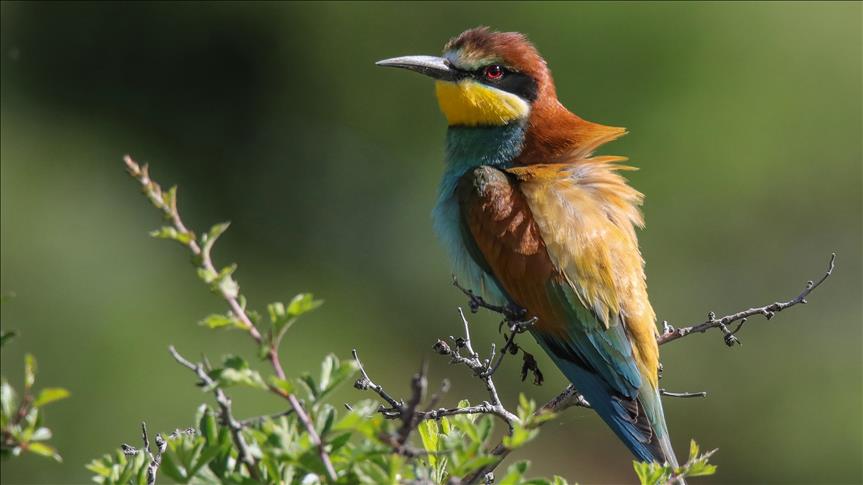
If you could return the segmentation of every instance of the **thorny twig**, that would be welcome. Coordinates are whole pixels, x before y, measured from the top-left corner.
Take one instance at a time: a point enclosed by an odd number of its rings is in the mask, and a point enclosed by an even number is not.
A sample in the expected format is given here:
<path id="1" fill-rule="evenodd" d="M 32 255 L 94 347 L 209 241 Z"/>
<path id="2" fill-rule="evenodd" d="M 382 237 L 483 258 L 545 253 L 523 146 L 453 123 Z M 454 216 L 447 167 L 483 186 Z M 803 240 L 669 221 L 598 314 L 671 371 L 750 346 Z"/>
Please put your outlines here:
<path id="1" fill-rule="evenodd" d="M 173 346 L 169 346 L 169 351 L 175 360 L 185 367 L 193 371 L 201 381 L 202 386 L 208 387 L 212 387 L 215 397 L 220 409 L 221 421 L 230 428 L 233 442 L 237 449 L 240 461 L 245 465 L 251 477 L 256 480 L 261 480 L 257 468 L 257 463 L 250 450 L 242 433 L 243 424 L 234 418 L 232 411 L 232 404 L 230 399 L 206 372 L 203 365 L 199 363 L 195 364 L 181 356 Z"/>
<path id="2" fill-rule="evenodd" d="M 379 405 L 378 411 L 387 419 L 400 419 L 403 423 L 397 435 L 381 437 L 384 441 L 388 441 L 396 452 L 408 456 L 414 456 L 419 452 L 409 447 L 407 442 L 409 435 L 422 421 L 461 414 L 489 414 L 497 416 L 506 423 L 510 431 L 520 420 L 516 415 L 506 409 L 502 403 L 492 378 L 506 354 L 519 349 L 514 341 L 515 336 L 526 331 L 536 322 L 535 318 L 523 320 L 524 312 L 509 308 L 490 305 L 463 289 L 470 298 L 477 298 L 479 308 L 486 308 L 499 313 L 504 311 L 504 322 L 510 331 L 498 355 L 493 344 L 489 357 L 484 359 L 474 349 L 470 334 L 469 322 L 461 308 L 457 310 L 464 326 L 464 337 L 449 337 L 450 342 L 439 339 L 433 347 L 438 354 L 450 356 L 451 363 L 463 365 L 469 368 L 473 374 L 484 382 L 491 401 L 485 401 L 477 405 L 457 408 L 434 408 L 438 395 L 432 398 L 432 403 L 426 411 L 418 411 L 417 407 L 426 391 L 425 366 L 412 380 L 412 392 L 410 401 L 398 400 L 371 379 L 359 358 L 355 348 L 352 353 L 361 374 L 354 387 L 361 390 L 371 390 L 380 396 L 388 405 Z M 535 414 L 559 412 L 570 407 L 590 407 L 589 402 L 570 384 L 566 389 L 537 410 Z M 462 483 L 477 483 L 497 466 L 499 460 L 465 477 Z M 511 451 L 500 442 L 490 453 L 502 459 Z M 674 397 L 693 397 L 705 395 L 707 393 L 672 393 L 661 389 L 661 394 Z"/>
<path id="3" fill-rule="evenodd" d="M 162 212 L 180 237 L 175 239 L 188 248 L 195 258 L 196 263 L 203 272 L 210 275 L 219 275 L 210 253 L 216 237 L 204 237 L 199 245 L 195 234 L 184 225 L 177 208 L 176 186 L 166 192 L 149 176 L 148 165 L 140 165 L 126 154 L 124 161 L 130 175 L 139 181 L 145 194 L 154 206 Z M 324 443 L 318 434 L 308 414 L 296 396 L 271 386 L 272 391 L 286 399 L 304 426 L 312 442 L 316 447 L 329 479 L 334 482 L 338 477 Z M 232 284 L 217 284 L 218 292 L 227 303 L 233 316 L 239 321 L 258 345 L 265 344 L 264 338 L 245 310 L 245 305 L 241 302 L 236 282 L 231 279 Z M 287 379 L 281 364 L 278 349 L 278 338 L 268 342 L 267 356 L 278 378 Z"/>
<path id="4" fill-rule="evenodd" d="M 388 419 L 400 419 L 405 424 L 399 433 L 404 436 L 406 431 L 414 429 L 422 421 L 431 419 L 435 420 L 447 416 L 467 414 L 492 414 L 499 417 L 510 426 L 519 421 L 517 416 L 505 409 L 497 397 L 497 406 L 487 401 L 474 406 L 450 408 L 439 408 L 435 407 L 440 395 L 436 394 L 431 398 L 428 408 L 424 411 L 416 410 L 427 391 L 427 379 L 425 375 L 425 365 L 421 370 L 412 380 L 412 389 L 410 401 L 396 400 L 379 385 L 371 380 L 358 356 L 357 351 L 353 350 L 354 358 L 362 375 L 355 383 L 355 387 L 360 390 L 370 390 L 378 394 L 389 406 L 379 405 L 378 412 Z M 442 393 L 448 389 L 448 380 L 442 386 Z"/>
<path id="5" fill-rule="evenodd" d="M 522 421 L 515 414 L 505 409 L 496 390 L 492 377 L 499 365 L 504 352 L 496 359 L 493 345 L 490 358 L 484 359 L 474 350 L 470 335 L 469 323 L 460 307 L 459 312 L 464 328 L 464 337 L 450 337 L 453 346 L 440 339 L 435 345 L 435 351 L 440 354 L 450 356 L 452 363 L 466 366 L 480 379 L 485 383 L 491 402 L 487 401 L 472 406 L 451 408 L 435 408 L 439 393 L 432 397 L 428 409 L 424 411 L 416 410 L 417 405 L 425 394 L 426 390 L 425 367 L 412 379 L 412 397 L 408 403 L 396 399 L 371 379 L 359 358 L 357 351 L 353 349 L 353 355 L 361 374 L 355 385 L 357 389 L 375 391 L 389 406 L 380 405 L 378 410 L 385 418 L 403 420 L 398 439 L 389 439 L 396 452 L 410 456 L 416 455 L 416 451 L 409 448 L 406 442 L 409 434 L 421 421 L 463 414 L 492 414 L 503 420 L 511 431 L 514 425 Z M 574 406 L 591 407 L 586 399 L 577 392 L 573 386 L 570 386 L 559 395 L 537 410 L 536 414 L 555 412 Z M 512 333 L 506 340 L 511 343 L 514 336 L 530 327 L 534 321 L 518 322 L 523 328 L 510 327 Z M 492 453 L 502 457 L 510 451 L 501 444 L 494 449 Z M 480 475 L 471 479 L 465 479 L 462 483 L 472 483 L 483 476 Z M 440 392 L 445 392 L 449 383 L 445 381 Z"/>
<path id="6" fill-rule="evenodd" d="M 702 333 L 713 328 L 718 328 L 723 332 L 726 345 L 731 346 L 741 343 L 736 334 L 746 322 L 748 317 L 756 315 L 762 315 L 768 320 L 772 319 L 776 313 L 798 304 L 807 304 L 806 297 L 832 275 L 835 265 L 836 254 L 832 253 L 826 273 L 816 282 L 808 281 L 803 291 L 793 299 L 782 302 L 775 302 L 764 306 L 752 308 L 718 318 L 713 311 L 709 313 L 706 322 L 685 327 L 675 328 L 665 322 L 663 332 L 657 339 L 658 343 L 662 345 L 694 333 Z M 740 321 L 734 331 L 730 330 L 727 325 Z"/>

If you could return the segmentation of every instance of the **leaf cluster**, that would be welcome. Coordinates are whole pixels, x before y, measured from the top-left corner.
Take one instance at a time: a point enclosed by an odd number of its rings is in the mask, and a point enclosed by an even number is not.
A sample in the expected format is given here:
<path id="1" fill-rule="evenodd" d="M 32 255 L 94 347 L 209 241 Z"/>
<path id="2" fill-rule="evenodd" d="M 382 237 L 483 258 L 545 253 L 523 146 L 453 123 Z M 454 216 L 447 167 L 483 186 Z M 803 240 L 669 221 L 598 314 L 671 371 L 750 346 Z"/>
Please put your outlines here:
<path id="1" fill-rule="evenodd" d="M 62 458 L 55 448 L 46 442 L 52 438 L 52 431 L 45 426 L 43 408 L 49 404 L 69 397 L 69 391 L 59 387 L 46 387 L 37 392 L 34 388 L 37 374 L 37 362 L 35 357 L 28 353 L 25 357 L 23 391 L 19 394 L 4 377 L 0 378 L 0 456 L 5 459 L 14 456 L 18 456 L 25 452 L 47 457 L 59 462 Z M 15 336 L 15 332 L 4 332 L 0 337 L 0 346 L 3 346 Z"/>
<path id="2" fill-rule="evenodd" d="M 676 467 L 666 464 L 650 463 L 634 461 L 633 465 L 641 485 L 662 485 L 668 483 L 677 483 L 683 478 L 713 475 L 716 471 L 716 466 L 709 463 L 709 459 L 717 450 L 713 450 L 701 454 L 699 445 L 691 439 L 688 460 L 683 465 Z"/>

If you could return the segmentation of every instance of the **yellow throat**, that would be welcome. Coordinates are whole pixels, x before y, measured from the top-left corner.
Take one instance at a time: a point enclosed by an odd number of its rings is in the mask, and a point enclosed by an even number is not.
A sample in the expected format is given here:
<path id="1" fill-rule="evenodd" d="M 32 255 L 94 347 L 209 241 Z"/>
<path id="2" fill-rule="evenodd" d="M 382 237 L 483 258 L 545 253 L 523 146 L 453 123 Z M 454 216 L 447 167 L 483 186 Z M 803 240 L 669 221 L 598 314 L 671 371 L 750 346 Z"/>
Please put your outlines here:
<path id="1" fill-rule="evenodd" d="M 441 110 L 445 115 L 450 126 L 504 125 L 513 121 L 526 118 L 530 111 L 530 106 L 525 100 L 514 94 L 470 80 L 463 80 L 456 83 L 445 81 L 436 81 L 436 93 Z"/>

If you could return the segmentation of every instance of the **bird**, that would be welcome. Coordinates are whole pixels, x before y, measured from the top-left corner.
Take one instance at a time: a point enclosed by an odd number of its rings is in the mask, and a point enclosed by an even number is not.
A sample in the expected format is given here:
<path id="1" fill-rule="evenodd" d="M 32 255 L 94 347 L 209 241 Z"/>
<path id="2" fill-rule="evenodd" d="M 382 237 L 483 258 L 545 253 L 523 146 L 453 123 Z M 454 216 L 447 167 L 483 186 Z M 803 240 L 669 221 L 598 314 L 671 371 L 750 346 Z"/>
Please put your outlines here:
<path id="1" fill-rule="evenodd" d="M 494 31 L 484 26 L 466 30 L 445 43 L 443 56 L 410 55 L 380 60 L 376 65 L 411 70 L 434 79 L 437 101 L 446 120 L 445 167 L 432 217 L 433 226 L 451 260 L 456 277 L 491 303 L 519 308 L 536 321 L 529 332 L 565 376 L 638 460 L 678 466 L 667 428 L 658 385 L 660 367 L 655 314 L 648 297 L 643 259 L 635 230 L 643 227 L 642 194 L 631 186 L 621 173 L 633 169 L 624 157 L 593 154 L 601 146 L 626 134 L 626 129 L 588 121 L 571 112 L 559 101 L 549 67 L 534 45 L 522 33 Z"/>

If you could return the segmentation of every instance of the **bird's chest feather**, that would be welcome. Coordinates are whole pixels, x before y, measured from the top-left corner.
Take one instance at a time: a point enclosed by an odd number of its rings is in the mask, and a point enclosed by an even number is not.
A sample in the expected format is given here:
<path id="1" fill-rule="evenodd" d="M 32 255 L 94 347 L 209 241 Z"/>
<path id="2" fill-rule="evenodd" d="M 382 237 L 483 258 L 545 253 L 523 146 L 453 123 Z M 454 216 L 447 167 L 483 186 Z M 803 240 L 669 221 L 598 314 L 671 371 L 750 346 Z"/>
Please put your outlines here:
<path id="1" fill-rule="evenodd" d="M 500 168 L 511 167 L 511 161 L 520 153 L 524 138 L 524 125 L 520 123 L 513 123 L 503 126 L 481 127 L 450 127 L 447 134 L 446 147 L 446 167 L 440 184 L 437 202 L 432 214 L 434 229 L 450 257 L 454 273 L 463 286 L 483 292 L 485 297 L 499 304 L 504 304 L 507 300 L 491 276 L 472 258 L 463 235 L 461 210 L 455 191 L 459 181 L 469 170 L 484 165 Z"/>

